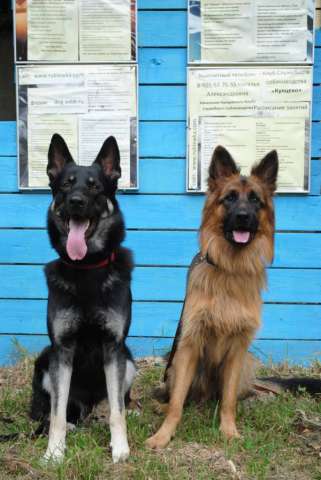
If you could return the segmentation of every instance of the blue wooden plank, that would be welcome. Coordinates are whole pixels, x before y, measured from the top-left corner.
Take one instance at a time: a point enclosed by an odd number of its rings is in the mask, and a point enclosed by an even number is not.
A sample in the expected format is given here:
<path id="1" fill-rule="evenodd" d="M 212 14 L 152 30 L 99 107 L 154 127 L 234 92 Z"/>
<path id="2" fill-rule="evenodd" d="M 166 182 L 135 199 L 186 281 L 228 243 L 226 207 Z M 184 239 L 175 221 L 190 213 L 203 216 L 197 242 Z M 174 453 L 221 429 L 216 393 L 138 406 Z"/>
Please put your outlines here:
<path id="1" fill-rule="evenodd" d="M 0 366 L 6 366 L 16 364 L 22 357 L 21 352 L 35 355 L 40 352 L 43 348 L 49 344 L 49 338 L 45 335 L 41 336 L 37 335 L 0 335 Z M 135 358 L 150 356 L 160 356 L 169 351 L 172 343 L 172 339 L 152 338 L 128 338 L 127 343 L 131 350 Z M 19 346 L 17 349 L 17 342 Z"/>
<path id="2" fill-rule="evenodd" d="M 22 357 L 22 355 L 32 355 L 36 354 L 42 350 L 49 342 L 48 336 L 42 335 L 44 336 L 36 335 L 19 335 L 15 336 L 7 335 L 0 335 L 0 366 L 6 366 L 13 365 L 19 361 Z M 19 345 L 17 348 L 17 344 Z"/>
<path id="3" fill-rule="evenodd" d="M 321 331 L 320 327 L 321 321 L 321 305 L 299 305 L 265 304 L 263 308 L 262 321 L 262 329 L 257 333 L 257 337 L 261 339 L 303 339 L 310 340 L 321 339 Z"/>
<path id="4" fill-rule="evenodd" d="M 13 192 L 18 190 L 17 177 L 17 156 L 11 156 L 9 157 L 0 157 L 0 192 Z"/>
<path id="5" fill-rule="evenodd" d="M 165 158 L 159 159 L 148 159 L 144 158 L 139 160 L 139 193 L 184 193 L 186 189 L 185 180 L 185 169 L 186 163 L 184 158 L 178 159 L 174 158 L 170 159 Z M 0 193 L 7 192 L 18 192 L 17 179 L 17 161 L 16 157 L 0 157 Z"/>
<path id="6" fill-rule="evenodd" d="M 320 191 L 321 183 L 321 164 L 320 160 L 312 160 L 311 163 L 311 180 L 310 191 L 310 195 L 320 195 L 321 189 Z"/>
<path id="7" fill-rule="evenodd" d="M 157 158 L 168 157 L 185 157 L 186 153 L 186 126 L 185 122 L 155 122 L 151 123 L 145 122 L 140 122 L 139 138 L 140 144 L 140 157 L 147 157 Z"/>
<path id="8" fill-rule="evenodd" d="M 320 360 L 321 342 L 305 341 L 281 341 L 255 340 L 250 350 L 266 364 L 272 363 L 277 363 L 286 361 L 297 364 L 308 365 L 314 360 Z M 0 335 L 0 365 L 8 365 L 16 363 L 21 357 L 16 346 L 16 342 L 24 349 L 33 354 L 37 353 L 45 346 L 49 344 L 47 336 L 25 335 L 18 335 L 14 336 L 6 335 Z M 172 340 L 159 338 L 134 338 L 132 337 L 128 339 L 128 344 L 136 358 L 147 356 L 156 356 L 163 355 L 171 348 Z"/>
<path id="9" fill-rule="evenodd" d="M 284 341 L 262 340 L 256 340 L 250 348 L 254 355 L 260 359 L 264 364 L 289 362 L 289 364 L 297 364 L 307 366 L 316 360 L 321 361 L 321 341 L 301 341 L 294 340 Z"/>
<path id="10" fill-rule="evenodd" d="M 139 145 L 141 157 L 185 157 L 186 153 L 186 126 L 184 121 L 176 122 L 140 122 L 139 127 L 140 140 Z M 312 151 L 311 153 L 312 157 L 321 157 L 321 122 L 313 122 L 312 127 Z M 16 155 L 16 138 L 14 137 L 10 144 L 0 143 L 0 156 L 6 156 L 6 151 L 10 150 L 10 155 Z M 0 135 L 6 135 L 15 126 L 15 122 L 0 122 Z"/>
<path id="11" fill-rule="evenodd" d="M 157 159 L 143 158 L 139 160 L 139 193 L 185 193 L 186 189 L 186 162 L 185 158 L 167 158 Z M 0 157 L 0 192 L 17 192 L 17 172 L 16 157 Z M 318 160 L 312 160 L 311 165 L 311 187 L 310 194 L 316 195 L 320 195 L 321 179 L 321 162 Z"/>
<path id="12" fill-rule="evenodd" d="M 147 85 L 149 86 L 141 86 L 139 90 L 139 107 L 141 120 L 146 121 L 155 121 L 163 120 L 168 121 L 173 120 L 186 121 L 186 86 L 164 86 L 160 87 Z"/>
<path id="13" fill-rule="evenodd" d="M 165 158 L 161 159 L 146 159 L 144 158 L 139 160 L 139 193 L 183 193 L 186 191 L 185 178 L 185 159 L 169 159 Z M 0 160 L 0 192 L 18 192 L 17 181 L 17 161 L 16 157 L 2 157 Z"/>
<path id="14" fill-rule="evenodd" d="M 168 158 L 156 159 L 143 158 L 139 160 L 139 193 L 185 193 L 186 189 L 186 162 L 185 158 L 177 159 L 178 158 L 166 159 Z M 18 192 L 17 181 L 17 172 L 16 157 L 2 157 L 0 161 L 0 192 Z M 321 179 L 321 162 L 318 160 L 312 160 L 311 165 L 311 187 L 310 194 L 316 195 L 320 195 Z"/>
<path id="15" fill-rule="evenodd" d="M 139 160 L 139 193 L 185 193 L 186 189 L 186 162 L 185 158 L 167 158 L 157 159 L 143 158 Z M 0 157 L 0 192 L 18 192 L 17 179 L 17 161 L 16 157 Z M 320 195 L 321 179 L 321 162 L 318 160 L 312 160 L 311 165 L 311 187 L 310 194 L 316 195 Z"/>
<path id="16" fill-rule="evenodd" d="M 124 245 L 133 251 L 136 265 L 143 266 L 188 266 L 193 256 L 198 250 L 197 231 L 146 231 L 132 230 L 127 232 Z M 57 254 L 51 247 L 45 230 L 20 230 L 0 229 L 0 263 L 11 264 L 43 264 L 56 258 Z M 321 256 L 317 253 L 321 251 L 321 233 L 277 233 L 275 239 L 275 254 L 273 267 L 284 268 L 321 268 Z"/>
<path id="17" fill-rule="evenodd" d="M 1 121 L 0 124 L 0 156 L 7 156 L 16 155 L 16 122 L 8 121 L 5 122 Z"/>
<path id="18" fill-rule="evenodd" d="M 313 157 L 321 157 L 321 123 L 319 122 L 313 122 L 312 125 L 312 129 L 311 156 Z"/>
<path id="19" fill-rule="evenodd" d="M 304 234 L 299 234 L 277 233 L 275 237 L 275 255 L 273 263 L 273 267 L 293 268 L 297 267 L 304 268 L 321 268 L 321 259 L 319 263 L 316 257 L 318 256 L 316 252 L 321 251 L 321 235 L 316 233 Z"/>
<path id="20" fill-rule="evenodd" d="M 321 280 L 320 270 L 298 269 L 275 269 L 268 270 L 268 291 L 264 292 L 263 299 L 268 302 L 297 303 L 313 303 L 320 302 Z M 183 300 L 185 292 L 185 286 L 187 269 L 174 267 L 136 267 L 133 276 L 133 298 L 137 301 L 178 301 Z M 19 298 L 42 299 L 47 297 L 47 291 L 42 266 L 0 265 L 0 290 L 2 298 Z"/>
<path id="21" fill-rule="evenodd" d="M 187 52 L 185 48 L 140 48 L 138 52 L 139 70 L 139 82 L 145 84 L 186 84 L 186 74 Z"/>
<path id="22" fill-rule="evenodd" d="M 185 131 L 186 129 L 185 122 L 155 122 L 151 123 L 147 122 L 140 122 L 139 127 L 139 137 L 140 157 L 154 157 L 158 158 L 167 157 L 184 157 L 186 152 L 186 144 Z M 10 143 L 0 142 L 0 156 L 16 155 L 16 139 L 15 137 L 11 139 Z M 8 137 L 10 130 L 15 129 L 16 123 L 14 122 L 0 122 L 0 138 L 3 136 Z M 10 151 L 10 153 L 5 152 Z"/>
<path id="23" fill-rule="evenodd" d="M 138 14 L 138 47 L 186 47 L 187 43 L 187 14 L 183 11 L 140 11 Z"/>
<path id="24" fill-rule="evenodd" d="M 315 48 L 314 53 L 314 57 L 313 76 L 313 83 L 318 84 L 320 84 L 321 82 L 321 49 L 319 48 Z"/>
<path id="25" fill-rule="evenodd" d="M 312 160 L 311 163 L 311 177 L 310 194 L 316 195 L 320 195 L 321 187 L 321 161 L 319 160 Z"/>
<path id="26" fill-rule="evenodd" d="M 156 195 L 130 194 L 117 196 L 125 216 L 127 228 L 144 229 L 196 229 L 200 226 L 201 212 L 204 202 L 204 195 Z M 2 213 L 0 217 L 0 228 L 25 227 L 44 227 L 46 222 L 46 210 L 50 202 L 51 197 L 47 194 L 1 194 L 0 199 L 0 205 Z M 276 226 L 277 230 L 312 231 L 320 231 L 321 196 L 282 196 L 276 197 Z"/>
<path id="27" fill-rule="evenodd" d="M 312 116 L 312 120 L 315 121 L 319 121 L 321 118 L 321 86 L 318 85 L 313 87 L 313 97 Z"/>
<path id="28" fill-rule="evenodd" d="M 162 9 L 166 10 L 175 9 L 182 9 L 180 8 L 186 9 L 187 7 L 187 0 L 138 0 L 137 4 L 139 9 Z"/>
<path id="29" fill-rule="evenodd" d="M 303 339 L 308 340 L 321 339 L 320 323 L 321 319 L 321 305 L 264 304 L 262 315 L 262 329 L 257 334 L 258 339 Z M 174 337 L 182 306 L 182 302 L 134 302 L 130 335 L 135 336 L 147 336 Z M 47 333 L 46 320 L 46 300 L 13 300 L 0 300 L 0 334 L 43 334 Z"/>
<path id="30" fill-rule="evenodd" d="M 176 122 L 140 122 L 139 127 L 139 145 L 140 157 L 160 158 L 164 157 L 168 158 L 185 157 L 186 153 L 186 126 L 184 121 Z M 321 157 L 321 122 L 313 122 L 312 127 L 312 151 L 311 153 L 312 157 Z M 0 157 L 6 155 L 4 150 L 8 150 L 8 145 L 0 144 Z M 0 122 L 0 132 L 9 129 L 3 125 L 9 123 L 16 125 L 15 122 Z M 14 142 L 10 146 L 11 154 L 16 156 L 16 142 L 14 138 Z M 15 179 L 11 177 L 12 186 Z"/>
<path id="31" fill-rule="evenodd" d="M 320 47 L 321 45 L 321 29 L 319 28 L 318 27 L 315 31 L 315 45 L 316 47 Z"/>
<path id="32" fill-rule="evenodd" d="M 140 159 L 139 182 L 139 193 L 184 193 L 186 189 L 186 175 L 185 171 L 186 163 L 185 159 Z"/>

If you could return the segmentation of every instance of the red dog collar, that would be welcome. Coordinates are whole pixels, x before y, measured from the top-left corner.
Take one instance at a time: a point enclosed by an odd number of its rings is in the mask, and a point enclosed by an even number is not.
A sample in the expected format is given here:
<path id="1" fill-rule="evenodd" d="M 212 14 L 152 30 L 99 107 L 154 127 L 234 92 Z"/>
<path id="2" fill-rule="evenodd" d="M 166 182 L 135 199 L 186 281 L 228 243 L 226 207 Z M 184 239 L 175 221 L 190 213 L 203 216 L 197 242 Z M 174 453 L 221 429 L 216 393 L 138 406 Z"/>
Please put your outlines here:
<path id="1" fill-rule="evenodd" d="M 62 263 L 63 263 L 69 267 L 81 270 L 88 270 L 105 267 L 106 266 L 110 263 L 114 262 L 116 257 L 115 252 L 112 252 L 110 256 L 103 260 L 97 263 L 93 264 L 82 264 L 72 263 L 61 259 Z"/>

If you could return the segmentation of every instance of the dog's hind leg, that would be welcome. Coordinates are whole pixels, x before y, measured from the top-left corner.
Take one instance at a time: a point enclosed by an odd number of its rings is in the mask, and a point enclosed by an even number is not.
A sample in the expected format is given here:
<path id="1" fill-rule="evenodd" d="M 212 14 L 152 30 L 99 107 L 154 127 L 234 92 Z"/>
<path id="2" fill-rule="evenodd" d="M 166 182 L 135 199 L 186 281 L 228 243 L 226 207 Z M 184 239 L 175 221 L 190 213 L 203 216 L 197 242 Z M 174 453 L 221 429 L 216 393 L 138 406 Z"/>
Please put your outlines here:
<path id="1" fill-rule="evenodd" d="M 127 363 L 124 351 L 115 349 L 108 344 L 104 346 L 104 368 L 105 372 L 108 398 L 110 409 L 110 416 L 109 420 L 111 436 L 112 457 L 114 463 L 126 460 L 129 455 L 129 449 L 127 437 L 127 431 L 125 413 L 125 397 L 127 382 L 126 383 Z"/>
<path id="2" fill-rule="evenodd" d="M 67 426 L 67 408 L 70 386 L 72 371 L 72 365 L 74 349 L 72 348 L 64 349 L 60 348 L 51 356 L 49 368 L 51 407 L 50 419 L 49 440 L 47 450 L 44 457 L 45 461 L 59 461 L 63 460 L 65 448 L 65 442 Z"/>
<path id="3" fill-rule="evenodd" d="M 167 445 L 174 434 L 177 426 L 182 416 L 183 406 L 195 373 L 198 359 L 198 355 L 195 348 L 189 345 L 186 345 L 178 348 L 175 354 L 171 368 L 173 369 L 173 386 L 171 392 L 167 415 L 162 425 L 156 434 L 149 438 L 146 443 L 150 448 L 163 448 Z"/>
<path id="4" fill-rule="evenodd" d="M 125 393 L 129 392 L 132 384 L 134 380 L 136 373 L 136 367 L 134 363 L 131 359 L 127 359 L 126 364 L 125 380 L 125 384 L 124 389 L 125 387 Z"/>

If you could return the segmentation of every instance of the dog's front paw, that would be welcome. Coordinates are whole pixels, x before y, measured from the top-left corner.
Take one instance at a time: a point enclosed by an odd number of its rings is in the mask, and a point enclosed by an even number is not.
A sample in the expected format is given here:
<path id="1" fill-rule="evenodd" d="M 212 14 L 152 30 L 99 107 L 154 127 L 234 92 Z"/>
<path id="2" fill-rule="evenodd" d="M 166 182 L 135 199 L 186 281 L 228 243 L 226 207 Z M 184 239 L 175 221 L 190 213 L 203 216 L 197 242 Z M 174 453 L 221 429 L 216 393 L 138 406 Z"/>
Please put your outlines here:
<path id="1" fill-rule="evenodd" d="M 55 447 L 57 448 L 51 449 L 48 448 L 45 454 L 42 459 L 42 463 L 46 464 L 49 463 L 56 463 L 58 464 L 63 462 L 64 458 L 64 448 L 60 447 Z"/>
<path id="2" fill-rule="evenodd" d="M 113 463 L 117 463 L 126 461 L 129 456 L 130 452 L 129 447 L 127 441 L 122 441 L 118 442 L 114 442 L 112 445 L 111 443 L 112 451 L 112 455 Z"/>
<path id="3" fill-rule="evenodd" d="M 161 449 L 166 447 L 170 441 L 171 439 L 170 435 L 165 434 L 163 433 L 157 432 L 157 433 L 148 439 L 147 439 L 145 443 L 147 447 L 154 449 Z"/>
<path id="4" fill-rule="evenodd" d="M 238 431 L 236 427 L 235 423 L 228 423 L 226 424 L 221 424 L 220 427 L 220 432 L 224 435 L 227 440 L 231 440 L 239 438 L 241 438 L 241 436 Z"/>

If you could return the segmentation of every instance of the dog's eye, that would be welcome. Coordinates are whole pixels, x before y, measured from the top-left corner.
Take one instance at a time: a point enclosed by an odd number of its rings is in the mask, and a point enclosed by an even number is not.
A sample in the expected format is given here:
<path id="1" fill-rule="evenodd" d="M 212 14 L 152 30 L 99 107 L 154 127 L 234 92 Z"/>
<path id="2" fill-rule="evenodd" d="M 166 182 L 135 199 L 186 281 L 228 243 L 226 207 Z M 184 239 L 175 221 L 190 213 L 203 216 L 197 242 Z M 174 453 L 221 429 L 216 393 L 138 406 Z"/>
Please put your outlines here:
<path id="1" fill-rule="evenodd" d="M 260 199 L 254 191 L 251 191 L 248 196 L 248 200 L 252 203 L 255 204 L 259 204 L 261 203 Z"/>
<path id="2" fill-rule="evenodd" d="M 238 193 L 236 191 L 232 191 L 230 192 L 225 196 L 224 201 L 231 202 L 233 202 L 237 200 L 238 198 Z"/>
<path id="3" fill-rule="evenodd" d="M 97 185 L 93 177 L 89 177 L 87 181 L 88 186 L 91 188 L 97 188 Z"/>
<path id="4" fill-rule="evenodd" d="M 71 186 L 75 181 L 75 179 L 76 179 L 74 175 L 71 175 L 67 180 L 66 179 L 62 185 L 63 188 L 67 188 Z"/>

